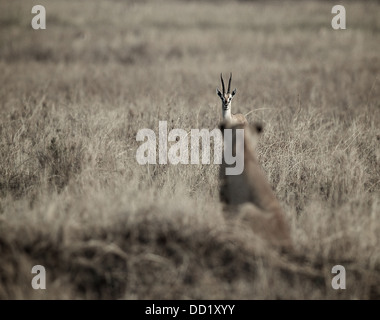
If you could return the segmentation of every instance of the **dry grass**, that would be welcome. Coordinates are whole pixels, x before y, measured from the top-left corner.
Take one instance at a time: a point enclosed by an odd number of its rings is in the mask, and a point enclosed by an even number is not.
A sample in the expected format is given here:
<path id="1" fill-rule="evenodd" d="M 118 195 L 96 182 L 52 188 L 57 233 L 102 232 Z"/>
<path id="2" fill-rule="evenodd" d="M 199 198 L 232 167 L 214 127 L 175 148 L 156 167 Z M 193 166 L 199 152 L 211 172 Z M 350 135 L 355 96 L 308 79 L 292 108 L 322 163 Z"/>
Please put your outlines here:
<path id="1" fill-rule="evenodd" d="M 380 297 L 380 169 L 380 78 L 380 7 L 376 2 L 345 2 L 348 30 L 335 32 L 331 27 L 331 4 L 327 2 L 239 2 L 159 1 L 38 1 L 47 9 L 47 30 L 35 31 L 30 27 L 32 2 L 0 0 L 0 102 L 0 299 L 64 299 L 68 298 L 181 299 L 375 299 Z M 226 221 L 218 197 L 218 165 L 161 165 L 139 166 L 135 157 L 137 147 L 136 134 L 139 129 L 151 128 L 158 132 L 158 120 L 166 120 L 171 128 L 216 128 L 221 120 L 220 100 L 215 94 L 220 72 L 235 74 L 233 86 L 238 88 L 233 107 L 235 112 L 249 113 L 248 121 L 259 120 L 266 124 L 258 150 L 259 157 L 271 185 L 284 208 L 290 222 L 295 251 L 287 254 L 271 249 L 243 225 Z M 33 290 L 30 285 L 32 265 L 43 264 L 47 271 L 47 290 Z M 337 291 L 331 288 L 331 269 L 336 263 L 346 267 L 348 289 Z"/>

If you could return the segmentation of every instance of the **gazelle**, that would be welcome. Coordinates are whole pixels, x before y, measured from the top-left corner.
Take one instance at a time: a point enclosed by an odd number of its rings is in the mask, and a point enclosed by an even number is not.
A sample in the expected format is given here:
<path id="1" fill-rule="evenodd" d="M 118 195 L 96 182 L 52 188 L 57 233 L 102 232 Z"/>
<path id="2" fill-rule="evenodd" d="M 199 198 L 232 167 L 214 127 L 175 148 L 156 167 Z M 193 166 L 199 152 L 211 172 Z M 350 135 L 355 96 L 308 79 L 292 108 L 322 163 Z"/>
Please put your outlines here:
<path id="1" fill-rule="evenodd" d="M 261 236 L 271 244 L 285 248 L 291 248 L 291 243 L 290 230 L 284 213 L 279 202 L 274 194 L 270 185 L 258 161 L 255 151 L 259 135 L 262 130 L 262 126 L 258 124 L 251 126 L 247 124 L 232 124 L 225 121 L 219 126 L 223 134 L 225 129 L 232 129 L 232 154 L 236 154 L 244 152 L 244 171 L 239 175 L 225 175 L 225 168 L 227 165 L 224 160 L 220 168 L 220 176 L 221 180 L 220 197 L 221 201 L 225 202 L 234 213 L 238 212 L 238 215 L 242 220 L 244 224 L 248 224 L 254 232 Z M 244 129 L 244 141 L 236 140 L 236 129 Z"/>
<path id="2" fill-rule="evenodd" d="M 222 101 L 222 112 L 223 120 L 234 124 L 241 123 L 239 124 L 244 124 L 248 123 L 244 115 L 242 114 L 232 114 L 231 111 L 231 104 L 232 100 L 236 93 L 236 87 L 231 94 L 230 90 L 232 77 L 232 73 L 230 73 L 230 77 L 229 80 L 227 94 L 225 91 L 225 87 L 223 77 L 221 73 L 222 93 L 217 87 L 217 93 L 220 98 Z"/>

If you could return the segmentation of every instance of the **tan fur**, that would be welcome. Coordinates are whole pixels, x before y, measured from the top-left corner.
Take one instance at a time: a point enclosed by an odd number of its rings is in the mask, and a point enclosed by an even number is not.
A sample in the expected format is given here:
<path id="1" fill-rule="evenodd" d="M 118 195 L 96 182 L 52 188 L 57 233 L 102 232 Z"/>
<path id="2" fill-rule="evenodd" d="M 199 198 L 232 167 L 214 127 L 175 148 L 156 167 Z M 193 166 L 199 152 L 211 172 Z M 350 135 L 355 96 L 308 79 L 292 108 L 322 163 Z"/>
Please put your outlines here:
<path id="1" fill-rule="evenodd" d="M 239 113 L 240 114 L 231 114 L 232 124 L 239 124 L 243 125 L 248 124 L 248 122 L 244 115 Z"/>
<path id="2" fill-rule="evenodd" d="M 226 165 L 224 161 L 220 168 L 221 187 L 220 192 L 220 199 L 225 202 L 234 213 L 238 212 L 240 217 L 245 224 L 249 224 L 254 232 L 260 235 L 271 244 L 282 247 L 291 247 L 291 240 L 289 227 L 286 221 L 285 215 L 256 157 L 255 148 L 257 144 L 259 126 L 252 127 L 246 124 L 233 124 L 225 122 L 221 125 L 221 129 L 233 129 L 233 152 L 241 152 L 244 147 L 244 172 L 240 175 L 225 175 L 225 171 Z M 244 129 L 244 145 L 236 144 L 236 129 Z"/>

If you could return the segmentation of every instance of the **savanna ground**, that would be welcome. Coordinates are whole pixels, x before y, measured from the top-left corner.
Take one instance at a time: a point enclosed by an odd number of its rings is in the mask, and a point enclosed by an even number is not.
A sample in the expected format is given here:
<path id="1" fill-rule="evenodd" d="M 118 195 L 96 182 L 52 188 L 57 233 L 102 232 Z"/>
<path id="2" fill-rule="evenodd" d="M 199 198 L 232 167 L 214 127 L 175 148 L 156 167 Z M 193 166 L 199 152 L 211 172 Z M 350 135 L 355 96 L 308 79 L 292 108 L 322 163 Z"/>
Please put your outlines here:
<path id="1" fill-rule="evenodd" d="M 0 299 L 376 299 L 380 298 L 380 128 L 380 6 L 378 2 L 344 2 L 347 14 L 347 30 L 331 29 L 331 1 L 284 2 L 148 1 L 1 1 L 0 5 L 0 151 Z M 258 147 L 259 159 L 271 185 L 286 212 L 294 243 L 294 252 L 286 253 L 270 248 L 245 226 L 227 222 L 218 195 L 218 165 L 139 165 L 136 160 L 136 133 L 143 128 L 151 128 L 158 134 L 158 120 L 168 121 L 169 129 L 216 128 L 221 120 L 220 101 L 215 92 L 221 73 L 233 72 L 233 87 L 239 89 L 232 105 L 234 112 L 249 113 L 249 122 L 260 121 L 266 125 Z M 31 9 L 34 4 L 43 4 L 47 12 L 47 30 L 31 29 Z M 331 268 L 338 263 L 346 268 L 346 290 L 333 290 Z M 46 290 L 32 290 L 33 265 L 44 265 L 47 275 Z"/>

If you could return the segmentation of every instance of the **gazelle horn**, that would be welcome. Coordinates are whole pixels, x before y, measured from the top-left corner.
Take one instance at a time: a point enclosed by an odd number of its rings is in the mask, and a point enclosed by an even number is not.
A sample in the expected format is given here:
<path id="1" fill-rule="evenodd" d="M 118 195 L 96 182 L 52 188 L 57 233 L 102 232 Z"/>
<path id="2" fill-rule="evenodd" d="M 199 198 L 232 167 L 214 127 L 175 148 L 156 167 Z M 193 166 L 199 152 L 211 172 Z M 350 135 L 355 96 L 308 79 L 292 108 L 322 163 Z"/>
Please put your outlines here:
<path id="1" fill-rule="evenodd" d="M 225 87 L 223 77 L 221 72 L 221 80 L 222 86 L 223 96 L 225 93 Z"/>
<path id="2" fill-rule="evenodd" d="M 228 89 L 227 93 L 230 93 L 230 89 L 232 77 L 232 73 L 230 73 L 229 84 L 228 85 Z"/>

